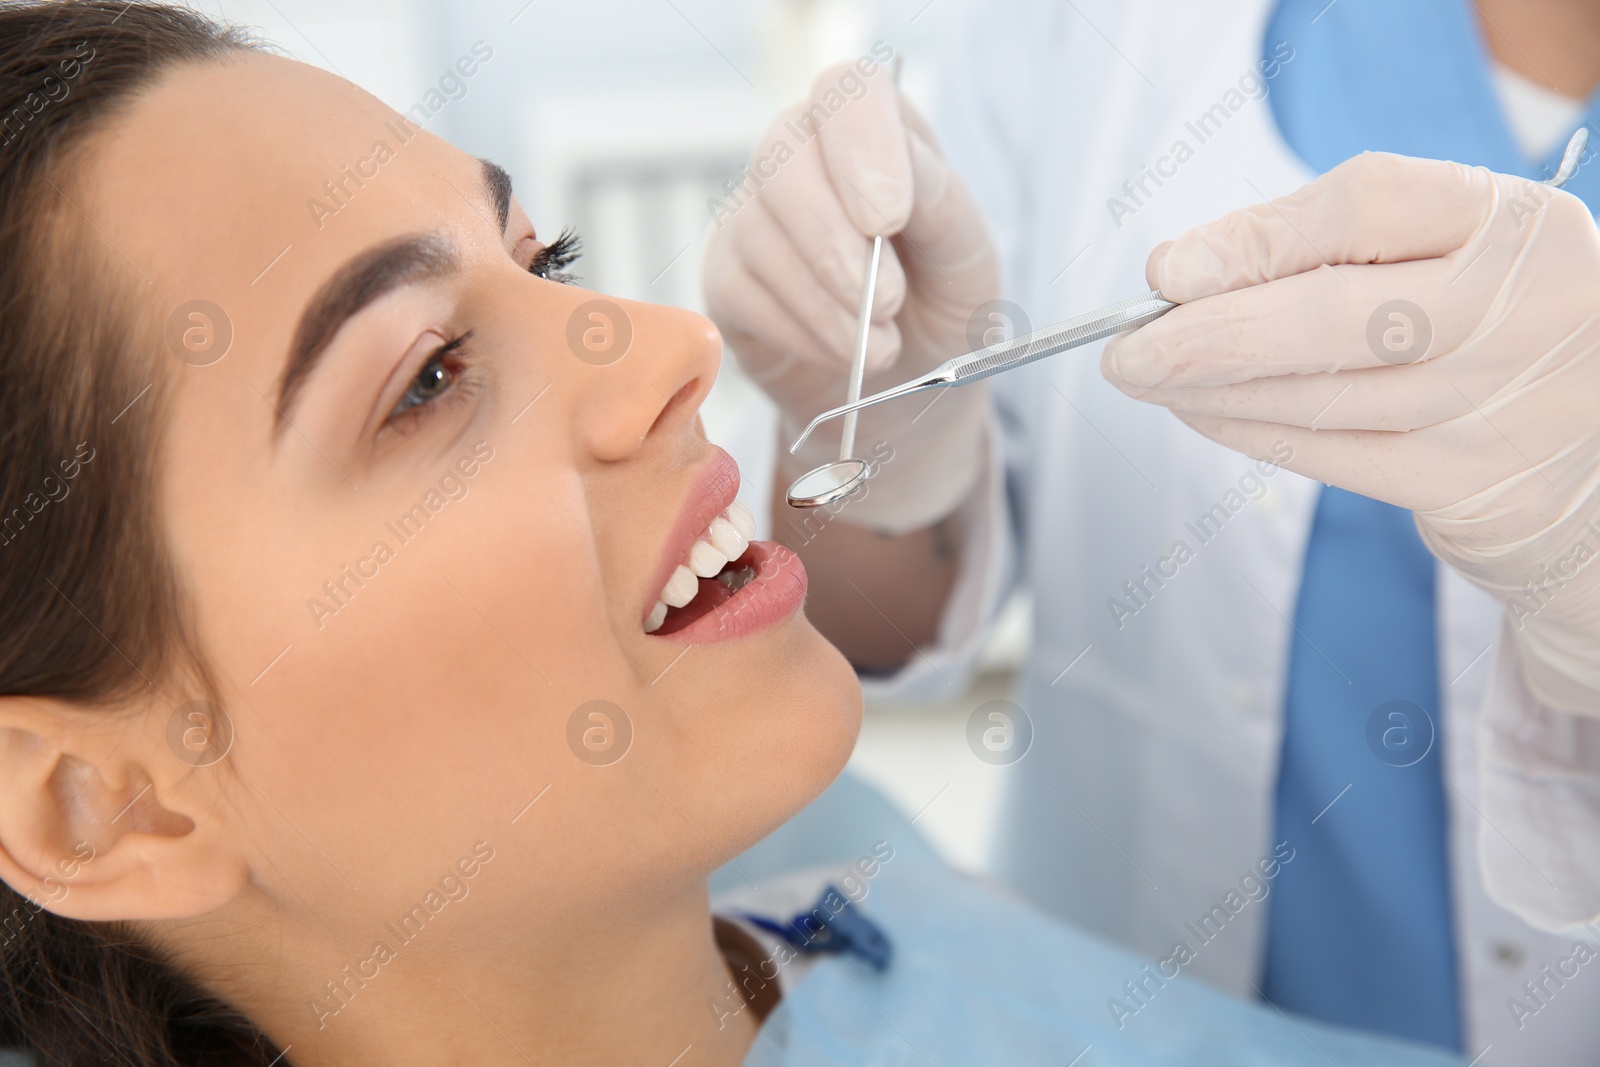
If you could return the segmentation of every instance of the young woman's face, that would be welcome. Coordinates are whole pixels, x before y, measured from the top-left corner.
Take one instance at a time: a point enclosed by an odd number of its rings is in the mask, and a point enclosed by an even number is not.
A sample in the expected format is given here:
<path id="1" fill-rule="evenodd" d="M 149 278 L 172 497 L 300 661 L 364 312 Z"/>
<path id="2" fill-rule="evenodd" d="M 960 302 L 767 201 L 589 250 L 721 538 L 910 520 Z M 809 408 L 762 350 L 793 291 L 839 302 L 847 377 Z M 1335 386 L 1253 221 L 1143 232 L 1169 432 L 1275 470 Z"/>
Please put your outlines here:
<path id="1" fill-rule="evenodd" d="M 756 577 L 732 598 L 703 590 L 709 614 L 647 634 L 646 619 L 674 567 L 734 497 L 738 471 L 702 434 L 695 415 L 719 367 L 720 338 L 708 320 L 683 310 L 617 301 L 531 273 L 545 243 L 515 201 L 498 203 L 489 169 L 338 78 L 284 58 L 256 56 L 174 72 L 102 136 L 77 205 L 113 249 L 105 254 L 169 324 L 159 510 L 236 738 L 222 762 L 195 771 L 228 782 L 207 834 L 242 851 L 264 891 L 357 933 L 358 949 L 476 854 L 481 859 L 457 936 L 503 937 L 527 916 L 592 915 L 610 899 L 699 880 L 812 798 L 843 766 L 858 728 L 859 692 L 848 666 L 798 612 L 804 573 L 777 545 L 753 548 Z"/>

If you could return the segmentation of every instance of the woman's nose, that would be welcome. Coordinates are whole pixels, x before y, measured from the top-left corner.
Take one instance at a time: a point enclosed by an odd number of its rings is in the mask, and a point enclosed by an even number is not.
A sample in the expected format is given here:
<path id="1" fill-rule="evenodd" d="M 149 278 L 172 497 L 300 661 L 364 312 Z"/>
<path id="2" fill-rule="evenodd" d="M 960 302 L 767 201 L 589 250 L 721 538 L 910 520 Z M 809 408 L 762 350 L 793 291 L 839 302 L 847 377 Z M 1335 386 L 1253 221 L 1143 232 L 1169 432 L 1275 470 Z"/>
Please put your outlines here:
<path id="1" fill-rule="evenodd" d="M 567 346 L 582 365 L 574 369 L 573 379 L 580 389 L 574 426 L 582 448 L 601 462 L 628 459 L 652 434 L 695 432 L 696 412 L 713 384 L 721 360 L 722 344 L 718 330 L 706 317 L 683 309 L 597 297 L 576 306 L 568 317 Z"/>

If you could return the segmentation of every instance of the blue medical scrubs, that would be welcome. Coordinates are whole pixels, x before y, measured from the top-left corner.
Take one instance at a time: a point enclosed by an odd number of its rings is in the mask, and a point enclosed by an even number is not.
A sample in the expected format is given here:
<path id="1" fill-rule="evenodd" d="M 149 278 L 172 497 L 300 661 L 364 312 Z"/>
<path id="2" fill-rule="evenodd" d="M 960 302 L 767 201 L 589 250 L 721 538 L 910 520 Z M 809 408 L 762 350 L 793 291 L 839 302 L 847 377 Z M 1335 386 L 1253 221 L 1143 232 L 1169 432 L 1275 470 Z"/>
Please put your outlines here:
<path id="1" fill-rule="evenodd" d="M 1323 489 L 1306 551 L 1285 700 L 1285 732 L 1276 799 L 1276 840 L 1295 841 L 1299 858 L 1283 871 L 1270 903 L 1261 993 L 1273 1004 L 1320 1019 L 1458 1049 L 1462 1039 L 1448 843 L 1448 798 L 1444 775 L 1434 560 L 1422 545 L 1409 512 L 1335 488 Z M 1544 160 L 1525 159 L 1508 127 L 1492 83 L 1486 44 L 1469 0 L 1282 0 L 1267 27 L 1263 53 L 1286 40 L 1296 53 L 1270 86 L 1272 112 L 1287 143 L 1319 173 L 1367 149 L 1446 159 L 1536 178 L 1548 177 L 1558 165 L 1566 139 Z M 1600 193 L 1600 166 L 1590 165 L 1565 187 L 1594 208 Z M 1595 138 L 1598 94 L 1584 115 Z"/>

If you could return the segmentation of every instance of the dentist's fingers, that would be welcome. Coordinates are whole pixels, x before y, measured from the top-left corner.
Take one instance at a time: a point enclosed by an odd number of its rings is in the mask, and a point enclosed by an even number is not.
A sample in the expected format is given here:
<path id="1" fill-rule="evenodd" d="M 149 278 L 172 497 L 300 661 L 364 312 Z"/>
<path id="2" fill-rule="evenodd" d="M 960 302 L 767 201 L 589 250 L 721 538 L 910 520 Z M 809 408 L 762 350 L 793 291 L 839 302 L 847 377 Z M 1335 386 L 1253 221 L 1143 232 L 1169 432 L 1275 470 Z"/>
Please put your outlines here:
<path id="1" fill-rule="evenodd" d="M 1291 195 L 1231 213 L 1156 248 L 1147 264 L 1147 280 L 1171 300 L 1185 302 L 1313 270 L 1322 265 L 1388 263 L 1442 256 L 1468 242 L 1496 205 L 1492 173 L 1456 163 L 1379 153 L 1364 153 L 1346 161 Z"/>
<path id="2" fill-rule="evenodd" d="M 804 324 L 797 320 L 763 283 L 757 280 L 733 254 L 707 255 L 703 267 L 708 315 L 716 322 L 729 348 L 735 353 L 745 371 L 762 386 L 783 377 L 796 363 L 827 364 L 832 358 Z"/>
<path id="3" fill-rule="evenodd" d="M 711 256 L 704 263 L 709 314 L 755 384 L 766 388 L 786 379 L 793 369 L 836 366 L 839 358 L 824 347 L 810 328 L 792 315 L 773 293 L 743 266 L 727 256 Z M 898 352 L 902 341 L 896 322 L 874 322 L 869 329 L 868 347 L 869 361 L 875 352 Z M 839 397 L 843 397 L 844 375 L 829 373 L 826 380 L 839 382 Z"/>
<path id="4" fill-rule="evenodd" d="M 942 159 L 943 153 L 931 125 L 926 119 L 911 103 L 905 96 L 901 95 L 899 101 L 901 118 L 910 132 L 914 133 Z"/>
<path id="5" fill-rule="evenodd" d="M 747 271 L 784 307 L 791 321 L 800 322 L 816 344 L 813 349 L 815 361 L 847 368 L 854 350 L 860 297 L 847 307 L 814 279 L 813 268 L 759 199 L 745 208 L 746 215 L 735 238 L 739 259 Z M 885 255 L 879 266 L 879 285 L 889 291 L 884 298 L 875 301 L 873 319 L 879 326 L 891 325 L 903 299 L 904 285 L 897 266 Z M 868 368 L 891 361 L 895 353 L 883 346 L 890 339 L 882 329 L 869 333 Z M 900 285 L 884 285 L 886 275 L 900 279 Z"/>
<path id="6" fill-rule="evenodd" d="M 973 309 L 999 295 L 997 254 L 977 204 L 936 151 L 925 120 L 900 98 L 883 69 L 862 78 L 854 65 L 836 67 L 819 77 L 809 102 L 791 109 L 774 122 L 752 152 L 751 163 L 716 215 L 704 262 L 707 306 L 746 370 L 767 382 L 784 381 L 783 405 L 795 405 L 797 392 L 815 392 L 816 381 L 786 376 L 808 366 L 815 375 L 840 380 L 853 352 L 862 281 L 875 234 L 890 236 L 879 263 L 867 354 L 868 375 L 881 375 L 902 359 L 903 337 L 915 338 L 919 361 L 936 361 L 962 349 Z"/>
<path id="7" fill-rule="evenodd" d="M 795 132 L 804 113 L 798 108 L 788 111 L 761 144 L 786 146 L 782 153 L 772 146 L 764 166 L 759 155 L 753 169 L 762 182 L 749 201 L 762 203 L 786 233 L 810 269 L 793 277 L 790 286 L 814 286 L 827 291 L 854 316 L 858 306 L 861 282 L 870 253 L 872 231 L 857 224 L 849 215 L 834 177 L 829 172 L 815 136 L 808 142 L 798 142 Z M 886 256 L 880 266 L 878 304 L 898 310 L 904 299 L 906 282 L 899 263 Z M 744 211 L 742 207 L 728 223 L 737 231 Z"/>
<path id="8" fill-rule="evenodd" d="M 908 250 L 903 256 L 905 269 L 914 284 L 928 286 L 929 292 L 943 296 L 954 311 L 965 317 L 981 302 L 995 298 L 999 293 L 988 291 L 997 275 L 996 254 L 984 216 L 966 186 L 920 133 L 910 132 L 908 141 L 916 185 L 916 196 L 910 216 L 896 240 Z"/>
<path id="9" fill-rule="evenodd" d="M 1517 250 L 1509 245 L 1501 251 L 1490 245 L 1464 275 L 1455 256 L 1390 264 L 1325 267 L 1183 304 L 1154 322 L 1110 341 L 1102 353 L 1102 371 L 1114 384 L 1131 389 L 1225 386 L 1266 377 L 1348 371 L 1365 368 L 1397 368 L 1442 358 L 1465 342 L 1479 324 Z M 1399 388 L 1400 379 L 1391 379 L 1390 388 Z"/>
<path id="10" fill-rule="evenodd" d="M 1447 362 L 1407 367 L 1403 394 L 1397 396 L 1395 368 L 1358 369 L 1334 374 L 1297 375 L 1258 379 L 1225 386 L 1139 389 L 1122 387 L 1133 398 L 1170 408 L 1185 415 L 1296 426 L 1317 430 L 1364 430 L 1402 432 L 1428 428 L 1472 413 L 1492 395 L 1494 386 L 1466 379 L 1460 367 L 1450 367 Z"/>
<path id="11" fill-rule="evenodd" d="M 797 128 L 815 129 L 826 167 L 844 210 L 859 232 L 867 236 L 891 236 L 903 227 L 912 210 L 913 191 L 912 170 L 897 90 L 888 67 L 879 63 L 871 74 L 863 77 L 854 64 L 842 64 L 825 70 L 813 84 L 810 100 L 796 122 Z"/>

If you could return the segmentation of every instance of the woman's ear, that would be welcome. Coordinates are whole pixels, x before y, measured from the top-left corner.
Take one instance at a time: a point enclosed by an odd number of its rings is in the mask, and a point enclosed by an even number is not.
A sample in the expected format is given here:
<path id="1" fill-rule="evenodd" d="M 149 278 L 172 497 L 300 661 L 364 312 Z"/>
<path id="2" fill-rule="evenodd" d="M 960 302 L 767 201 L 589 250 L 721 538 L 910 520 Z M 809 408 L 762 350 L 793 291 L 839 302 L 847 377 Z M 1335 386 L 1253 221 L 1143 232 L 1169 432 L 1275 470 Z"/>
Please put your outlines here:
<path id="1" fill-rule="evenodd" d="M 0 696 L 0 878 L 35 905 L 65 917 L 97 921 L 186 918 L 212 911 L 234 898 L 248 881 L 249 864 L 217 813 L 225 808 L 223 766 L 196 767 L 174 755 L 167 746 L 166 710 L 154 699 L 118 709 L 85 709 L 52 698 Z"/>

